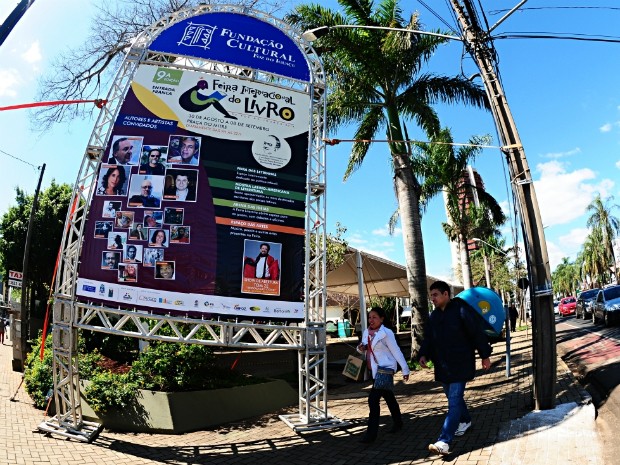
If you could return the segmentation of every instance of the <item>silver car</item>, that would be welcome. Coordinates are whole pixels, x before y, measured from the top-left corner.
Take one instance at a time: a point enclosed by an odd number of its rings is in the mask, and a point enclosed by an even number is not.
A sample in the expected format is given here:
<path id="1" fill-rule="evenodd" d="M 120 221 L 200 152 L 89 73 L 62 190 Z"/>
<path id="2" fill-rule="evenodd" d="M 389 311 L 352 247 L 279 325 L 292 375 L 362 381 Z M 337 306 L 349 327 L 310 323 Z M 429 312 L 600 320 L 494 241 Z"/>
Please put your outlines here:
<path id="1" fill-rule="evenodd" d="M 599 320 L 603 321 L 605 326 L 609 326 L 615 322 L 620 321 L 620 285 L 615 285 L 604 288 L 598 292 L 596 299 L 592 308 L 592 320 L 595 325 Z"/>

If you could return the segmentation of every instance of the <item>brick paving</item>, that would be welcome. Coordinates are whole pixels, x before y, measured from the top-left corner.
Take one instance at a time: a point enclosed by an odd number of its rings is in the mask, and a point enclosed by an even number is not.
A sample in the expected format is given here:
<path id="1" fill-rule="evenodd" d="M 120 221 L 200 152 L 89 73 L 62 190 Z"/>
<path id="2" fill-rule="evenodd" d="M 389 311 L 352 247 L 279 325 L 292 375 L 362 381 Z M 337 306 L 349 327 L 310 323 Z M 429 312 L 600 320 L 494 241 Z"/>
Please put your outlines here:
<path id="1" fill-rule="evenodd" d="M 447 403 L 430 370 L 413 373 L 407 385 L 398 375 L 395 391 L 403 413 L 405 426 L 399 434 L 387 434 L 390 424 L 388 409 L 382 404 L 382 425 L 377 442 L 365 446 L 358 442 L 364 432 L 367 413 L 366 399 L 368 383 L 343 382 L 329 389 L 329 414 L 351 423 L 347 427 L 296 434 L 278 418 L 278 414 L 295 414 L 297 409 L 287 409 L 247 420 L 182 435 L 139 434 L 104 431 L 90 444 L 42 434 L 36 428 L 44 418 L 44 412 L 34 408 L 22 385 L 17 391 L 22 375 L 11 370 L 12 346 L 0 346 L 0 465 L 50 465 L 219 464 L 326 464 L 335 465 L 358 464 L 429 464 L 496 465 L 526 463 L 551 465 L 573 463 L 593 465 L 601 464 L 599 439 L 595 430 L 594 410 L 587 392 L 582 389 L 563 362 L 558 358 L 557 407 L 552 411 L 532 412 L 531 335 L 529 331 L 521 331 L 512 336 L 511 377 L 506 377 L 505 346 L 501 343 L 495 343 L 491 370 L 478 376 L 466 389 L 466 399 L 473 418 L 473 426 L 463 437 L 455 439 L 451 452 L 447 457 L 432 456 L 427 449 L 428 444 L 435 441 L 446 413 Z M 15 402 L 9 398 L 16 392 Z"/>

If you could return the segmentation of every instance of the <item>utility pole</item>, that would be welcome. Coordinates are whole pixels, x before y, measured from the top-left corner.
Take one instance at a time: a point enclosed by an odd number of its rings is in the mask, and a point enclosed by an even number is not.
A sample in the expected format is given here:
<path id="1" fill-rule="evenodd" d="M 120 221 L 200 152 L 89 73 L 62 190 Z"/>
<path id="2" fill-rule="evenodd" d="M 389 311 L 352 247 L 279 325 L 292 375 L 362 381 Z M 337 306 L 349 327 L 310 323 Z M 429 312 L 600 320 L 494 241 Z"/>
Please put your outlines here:
<path id="1" fill-rule="evenodd" d="M 481 28 L 471 0 L 449 0 L 459 21 L 464 43 L 479 69 L 488 97 L 510 173 L 512 189 L 519 209 L 524 236 L 527 261 L 531 284 L 530 290 L 532 313 L 533 335 L 533 393 L 535 409 L 539 410 L 552 409 L 555 405 L 556 366 L 556 344 L 551 277 L 547 249 L 535 191 L 524 149 L 521 142 L 496 69 L 495 54 L 489 34 Z"/>
<path id="2" fill-rule="evenodd" d="M 22 275 L 22 288 L 20 325 L 21 335 L 21 350 L 22 372 L 25 368 L 25 364 L 26 360 L 30 326 L 29 307 L 31 303 L 29 292 L 29 262 L 30 248 L 34 219 L 38 203 L 38 197 L 46 165 L 44 163 L 40 168 L 40 174 L 37 186 L 34 194 L 27 231 L 23 261 Z"/>

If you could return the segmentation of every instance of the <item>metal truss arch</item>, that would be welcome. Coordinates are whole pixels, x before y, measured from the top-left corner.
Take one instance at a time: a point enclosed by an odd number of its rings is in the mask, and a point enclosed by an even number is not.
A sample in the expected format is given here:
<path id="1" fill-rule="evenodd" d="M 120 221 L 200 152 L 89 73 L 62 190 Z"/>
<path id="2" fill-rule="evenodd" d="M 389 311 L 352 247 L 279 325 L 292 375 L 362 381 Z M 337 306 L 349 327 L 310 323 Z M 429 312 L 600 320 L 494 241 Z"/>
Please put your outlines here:
<path id="1" fill-rule="evenodd" d="M 83 420 L 81 407 L 77 347 L 80 329 L 150 340 L 249 349 L 267 348 L 297 350 L 299 370 L 299 413 L 280 417 L 297 432 L 346 424 L 328 415 L 326 377 L 327 367 L 325 323 L 326 319 L 326 164 L 325 139 L 326 85 L 322 63 L 309 42 L 302 39 L 300 33 L 284 22 L 267 14 L 252 11 L 251 15 L 277 27 L 294 40 L 305 53 L 310 72 L 310 80 L 306 82 L 232 64 L 152 51 L 149 47 L 162 31 L 182 20 L 209 12 L 223 12 L 248 14 L 248 10 L 237 6 L 201 5 L 195 8 L 175 12 L 161 19 L 137 36 L 128 50 L 107 95 L 107 103 L 101 110 L 86 148 L 76 181 L 62 241 L 54 295 L 53 328 L 53 364 L 55 417 L 38 425 L 40 430 L 83 441 L 91 442 L 100 431 L 100 425 Z M 97 175 L 118 114 L 135 72 L 141 64 L 163 65 L 183 70 L 202 71 L 267 84 L 284 89 L 309 94 L 311 103 L 310 116 L 311 122 L 306 185 L 305 252 L 305 319 L 301 323 L 275 322 L 264 324 L 226 319 L 209 320 L 139 311 L 131 308 L 113 308 L 81 302 L 76 299 L 76 285 L 79 272 L 80 256 L 91 197 L 96 189 Z"/>

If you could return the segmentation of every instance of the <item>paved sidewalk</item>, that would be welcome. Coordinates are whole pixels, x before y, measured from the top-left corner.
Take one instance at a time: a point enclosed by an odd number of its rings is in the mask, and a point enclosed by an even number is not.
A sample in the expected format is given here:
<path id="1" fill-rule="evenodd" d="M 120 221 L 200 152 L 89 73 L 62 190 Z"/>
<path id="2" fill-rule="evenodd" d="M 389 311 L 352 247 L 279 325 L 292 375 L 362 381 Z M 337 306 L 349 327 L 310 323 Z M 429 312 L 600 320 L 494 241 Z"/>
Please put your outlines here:
<path id="1" fill-rule="evenodd" d="M 300 434 L 295 433 L 278 418 L 278 414 L 298 412 L 291 409 L 203 431 L 180 435 L 126 434 L 103 431 L 92 445 L 40 434 L 36 427 L 43 419 L 43 412 L 34 408 L 23 386 L 17 391 L 22 375 L 11 370 L 12 346 L 0 346 L 0 464 L 64 465 L 125 464 L 314 464 L 432 464 L 447 463 L 463 465 L 537 464 L 558 465 L 568 463 L 602 465 L 599 441 L 595 429 L 595 413 L 588 394 L 579 385 L 563 362 L 558 358 L 557 407 L 550 411 L 532 412 L 531 387 L 531 333 L 521 330 L 512 337 L 511 376 L 506 378 L 505 347 L 502 343 L 495 343 L 491 370 L 478 376 L 467 388 L 466 397 L 473 419 L 473 426 L 464 436 L 454 441 L 452 453 L 446 457 L 432 456 L 427 449 L 428 444 L 436 440 L 447 408 L 446 401 L 430 370 L 414 373 L 406 385 L 397 374 L 396 394 L 404 414 L 405 427 L 399 434 L 387 434 L 390 414 L 382 404 L 382 425 L 377 442 L 369 445 L 360 444 L 367 417 L 367 383 L 349 383 L 329 389 L 329 413 L 352 424 L 348 427 Z M 8 400 L 16 392 L 15 402 Z"/>

